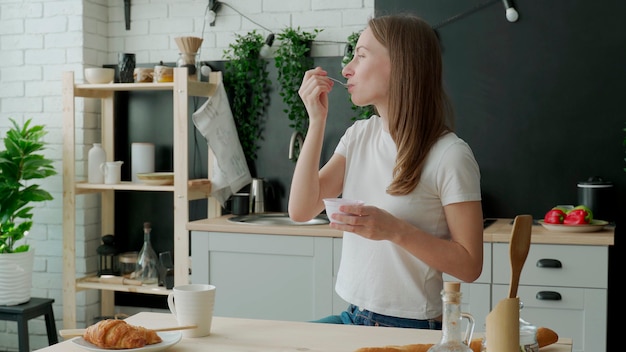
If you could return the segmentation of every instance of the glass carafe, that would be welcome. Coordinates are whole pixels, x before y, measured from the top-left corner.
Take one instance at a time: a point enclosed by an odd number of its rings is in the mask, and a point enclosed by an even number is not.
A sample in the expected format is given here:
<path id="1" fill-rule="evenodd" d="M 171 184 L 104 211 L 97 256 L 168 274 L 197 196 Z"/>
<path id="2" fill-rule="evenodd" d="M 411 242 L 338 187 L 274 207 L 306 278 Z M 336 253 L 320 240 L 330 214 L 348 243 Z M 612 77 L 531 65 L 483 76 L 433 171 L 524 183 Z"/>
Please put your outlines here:
<path id="1" fill-rule="evenodd" d="M 473 334 L 474 326 L 474 319 L 470 314 L 461 312 L 461 301 L 460 282 L 445 282 L 443 291 L 441 293 L 443 305 L 442 337 L 439 343 L 432 346 L 427 352 L 473 352 L 469 346 Z M 463 317 L 469 321 L 464 336 L 461 325 Z"/>
<path id="2" fill-rule="evenodd" d="M 523 302 L 520 301 L 520 316 L 519 320 L 520 334 L 520 347 L 521 351 L 526 352 L 539 352 L 539 348 L 537 338 L 537 327 L 523 319 L 521 316 L 521 312 L 523 308 Z"/>
<path id="3" fill-rule="evenodd" d="M 179 53 L 179 57 L 177 61 L 177 67 L 183 67 L 187 68 L 188 72 L 188 79 L 192 81 L 198 81 L 198 75 L 199 71 L 197 68 L 197 62 L 196 58 L 198 54 L 196 53 L 183 52 Z"/>
<path id="4" fill-rule="evenodd" d="M 151 244 L 150 238 L 151 230 L 151 226 L 150 222 L 144 222 L 144 242 L 138 256 L 135 274 L 135 279 L 139 280 L 148 285 L 154 284 L 158 284 L 159 272 L 159 262 L 156 254 Z"/>

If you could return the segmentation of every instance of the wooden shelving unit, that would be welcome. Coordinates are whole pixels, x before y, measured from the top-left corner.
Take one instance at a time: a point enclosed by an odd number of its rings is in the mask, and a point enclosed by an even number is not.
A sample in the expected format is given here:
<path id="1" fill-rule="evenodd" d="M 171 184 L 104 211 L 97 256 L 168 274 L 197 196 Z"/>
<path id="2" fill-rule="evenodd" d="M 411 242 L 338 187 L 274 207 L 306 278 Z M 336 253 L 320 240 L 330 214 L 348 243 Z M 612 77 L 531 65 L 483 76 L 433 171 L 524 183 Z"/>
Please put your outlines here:
<path id="1" fill-rule="evenodd" d="M 114 203 L 116 190 L 133 191 L 159 191 L 172 193 L 174 200 L 173 212 L 174 218 L 174 236 L 175 286 L 189 283 L 189 235 L 186 225 L 189 220 L 189 201 L 197 199 L 208 199 L 208 218 L 220 215 L 220 204 L 210 197 L 211 186 L 208 179 L 188 180 L 188 150 L 189 96 L 210 97 L 215 93 L 218 85 L 222 78 L 221 72 L 212 72 L 208 82 L 189 81 L 186 68 L 174 68 L 174 83 L 131 83 L 85 84 L 75 82 L 74 72 L 64 72 L 62 81 L 63 87 L 63 264 L 63 328 L 76 328 L 76 294 L 78 290 L 93 289 L 102 290 L 101 299 L 102 315 L 114 315 L 114 291 L 133 292 L 162 295 L 168 294 L 169 290 L 156 286 L 128 286 L 89 282 L 77 277 L 76 270 L 76 196 L 98 192 L 101 196 L 101 212 L 102 234 L 114 233 Z M 173 153 L 174 157 L 173 170 L 175 176 L 173 185 L 159 186 L 128 182 L 113 185 L 99 184 L 90 184 L 76 178 L 76 127 L 75 102 L 77 98 L 101 99 L 101 142 L 107 156 L 107 161 L 113 161 L 115 133 L 114 118 L 114 99 L 116 91 L 171 91 L 173 102 Z M 209 175 L 211 175 L 211 160 L 209 160 Z M 212 154 L 209 150 L 208 156 L 212 159 Z"/>

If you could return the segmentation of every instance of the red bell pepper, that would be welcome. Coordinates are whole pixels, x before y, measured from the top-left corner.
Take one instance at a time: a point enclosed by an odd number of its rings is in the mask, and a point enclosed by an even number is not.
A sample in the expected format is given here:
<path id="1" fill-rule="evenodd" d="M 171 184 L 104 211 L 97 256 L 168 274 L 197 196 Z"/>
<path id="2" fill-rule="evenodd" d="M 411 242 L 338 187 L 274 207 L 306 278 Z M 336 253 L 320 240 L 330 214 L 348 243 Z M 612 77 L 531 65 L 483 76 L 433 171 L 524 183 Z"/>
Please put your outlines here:
<path id="1" fill-rule="evenodd" d="M 544 217 L 544 222 L 550 224 L 562 224 L 566 216 L 566 213 L 562 210 L 557 208 L 553 208 L 546 213 Z"/>
<path id="2" fill-rule="evenodd" d="M 563 222 L 564 224 L 571 225 L 575 225 L 588 224 L 591 222 L 592 218 L 591 212 L 581 208 L 575 209 L 569 211 Z"/>

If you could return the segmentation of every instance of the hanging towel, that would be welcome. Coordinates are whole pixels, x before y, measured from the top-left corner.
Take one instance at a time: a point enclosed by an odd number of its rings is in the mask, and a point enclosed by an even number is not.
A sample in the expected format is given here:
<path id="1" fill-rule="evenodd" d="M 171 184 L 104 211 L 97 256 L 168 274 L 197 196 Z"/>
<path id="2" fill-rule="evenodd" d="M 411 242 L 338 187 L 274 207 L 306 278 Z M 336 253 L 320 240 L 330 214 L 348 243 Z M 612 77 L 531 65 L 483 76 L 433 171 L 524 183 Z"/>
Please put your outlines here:
<path id="1" fill-rule="evenodd" d="M 215 94 L 208 99 L 192 116 L 195 126 L 206 139 L 215 156 L 211 181 L 211 196 L 218 200 L 223 207 L 227 199 L 232 195 L 251 182 L 252 178 L 241 146 L 225 89 L 220 79 Z"/>

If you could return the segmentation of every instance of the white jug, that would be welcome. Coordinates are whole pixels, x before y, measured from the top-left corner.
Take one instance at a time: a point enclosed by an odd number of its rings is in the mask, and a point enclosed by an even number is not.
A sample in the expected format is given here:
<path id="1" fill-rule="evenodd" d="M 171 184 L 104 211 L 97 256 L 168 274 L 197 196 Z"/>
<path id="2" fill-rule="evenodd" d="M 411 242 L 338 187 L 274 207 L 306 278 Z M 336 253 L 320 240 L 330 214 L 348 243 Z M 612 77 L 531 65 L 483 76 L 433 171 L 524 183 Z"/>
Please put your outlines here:
<path id="1" fill-rule="evenodd" d="M 104 184 L 119 184 L 121 181 L 121 166 L 123 163 L 123 161 L 114 161 L 110 162 L 101 163 L 100 167 L 104 175 Z"/>
<path id="2" fill-rule="evenodd" d="M 95 184 L 102 184 L 104 181 L 104 177 L 101 165 L 103 163 L 106 161 L 106 154 L 100 143 L 94 143 L 93 147 L 89 150 L 88 155 L 88 183 Z"/>

